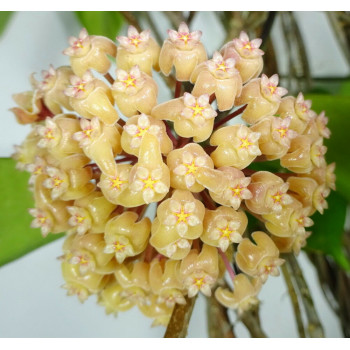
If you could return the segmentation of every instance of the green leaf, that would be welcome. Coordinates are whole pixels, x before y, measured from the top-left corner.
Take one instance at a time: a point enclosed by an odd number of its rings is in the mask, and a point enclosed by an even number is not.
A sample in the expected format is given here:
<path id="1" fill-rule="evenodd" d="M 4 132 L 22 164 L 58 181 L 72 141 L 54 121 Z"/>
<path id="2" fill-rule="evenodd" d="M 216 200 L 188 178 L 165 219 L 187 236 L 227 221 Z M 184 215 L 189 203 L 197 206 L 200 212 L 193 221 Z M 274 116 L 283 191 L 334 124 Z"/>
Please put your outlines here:
<path id="1" fill-rule="evenodd" d="M 349 163 L 350 155 L 350 117 L 349 113 L 350 109 L 350 97 L 343 95 L 314 95 L 307 95 L 307 98 L 312 100 L 312 108 L 318 113 L 324 110 L 329 119 L 328 126 L 332 133 L 329 140 L 325 139 L 325 144 L 328 148 L 326 155 L 327 163 L 336 162 L 337 190 L 339 193 L 350 201 L 350 161 Z"/>
<path id="2" fill-rule="evenodd" d="M 123 16 L 119 12 L 113 11 L 77 11 L 76 14 L 78 18 L 81 23 L 87 30 L 90 35 L 102 35 L 107 37 L 114 41 L 116 37 L 120 30 L 123 23 Z"/>
<path id="3" fill-rule="evenodd" d="M 2 35 L 10 19 L 13 14 L 13 11 L 0 11 L 0 36 Z"/>
<path id="4" fill-rule="evenodd" d="M 12 261 L 35 249 L 61 237 L 61 234 L 57 235 L 50 234 L 45 238 L 43 238 L 39 229 L 31 229 L 30 224 L 33 219 L 28 212 L 28 208 L 34 208 L 34 203 L 31 192 L 28 189 L 28 184 L 29 174 L 15 169 L 15 161 L 11 159 L 6 159 L 2 158 L 0 161 L 0 191 L 1 195 L 0 208 L 0 266 Z"/>
<path id="5" fill-rule="evenodd" d="M 336 192 L 333 191 L 327 199 L 329 207 L 322 215 L 318 212 L 311 217 L 314 221 L 314 226 L 311 227 L 312 231 L 312 235 L 308 239 L 306 249 L 310 250 L 319 251 L 332 256 L 339 265 L 346 270 L 350 270 L 350 263 L 344 252 L 343 247 L 342 240 L 344 232 L 344 226 L 346 217 L 347 201 L 340 195 Z"/>

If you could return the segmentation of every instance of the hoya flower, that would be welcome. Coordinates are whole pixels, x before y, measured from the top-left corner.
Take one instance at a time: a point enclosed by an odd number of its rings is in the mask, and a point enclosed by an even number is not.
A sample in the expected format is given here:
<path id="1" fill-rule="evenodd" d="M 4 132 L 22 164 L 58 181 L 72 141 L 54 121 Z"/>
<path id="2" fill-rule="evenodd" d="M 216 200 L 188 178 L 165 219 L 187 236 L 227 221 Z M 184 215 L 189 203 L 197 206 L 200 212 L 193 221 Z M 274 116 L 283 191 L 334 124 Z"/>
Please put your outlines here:
<path id="1" fill-rule="evenodd" d="M 327 149 L 323 144 L 323 139 L 318 139 L 314 142 L 312 138 L 306 135 L 301 135 L 292 139 L 290 147 L 288 151 L 281 159 L 281 165 L 291 171 L 300 174 L 305 174 L 310 172 L 316 167 L 320 167 L 325 166 L 325 162 L 324 155 Z"/>
<path id="2" fill-rule="evenodd" d="M 117 315 L 118 312 L 123 311 L 127 311 L 135 305 L 131 301 L 121 295 L 124 287 L 120 286 L 114 279 L 109 282 L 98 296 L 98 304 L 104 307 L 107 314 L 112 314 Z"/>
<path id="3" fill-rule="evenodd" d="M 197 238 L 201 235 L 203 228 L 202 223 L 204 216 L 205 209 L 203 204 L 198 200 L 194 198 L 191 192 L 183 190 L 175 190 L 170 198 L 162 202 L 157 209 L 157 217 L 162 225 L 168 226 L 169 231 L 175 229 L 179 237 L 193 239 Z"/>
<path id="4" fill-rule="evenodd" d="M 259 147 L 263 155 L 265 155 L 268 160 L 278 159 L 285 155 L 288 151 L 290 146 L 291 140 L 298 135 L 295 131 L 290 129 L 289 127 L 291 119 L 289 118 L 282 119 L 282 118 L 270 116 L 271 117 L 265 117 L 255 124 L 251 126 L 251 130 L 255 132 L 259 132 L 261 135 L 259 139 Z"/>
<path id="5" fill-rule="evenodd" d="M 267 214 L 271 212 L 281 212 L 283 206 L 289 205 L 292 201 L 291 197 L 287 193 L 290 184 L 284 182 L 281 178 L 274 174 L 266 171 L 260 171 L 255 173 L 251 177 L 251 182 L 248 187 L 252 194 L 252 198 L 244 201 L 248 209 L 254 213 L 259 214 Z"/>
<path id="6" fill-rule="evenodd" d="M 150 35 L 150 30 L 146 30 L 139 33 L 134 26 L 129 26 L 127 36 L 119 36 L 116 38 L 120 45 L 117 49 L 116 64 L 119 68 L 127 71 L 131 69 L 133 66 L 138 65 L 141 71 L 151 76 L 152 74 L 152 68 L 158 71 L 159 69 L 158 62 L 159 58 L 160 48 L 156 42 Z"/>
<path id="7" fill-rule="evenodd" d="M 298 233 L 295 235 L 291 237 L 283 237 L 273 236 L 271 237 L 277 247 L 281 253 L 288 253 L 292 252 L 297 255 L 300 253 L 301 249 L 302 248 L 306 246 L 307 242 L 306 243 L 307 238 L 311 235 L 311 232 L 305 232 L 303 233 Z"/>
<path id="8" fill-rule="evenodd" d="M 203 224 L 204 226 L 203 234 L 201 236 L 201 240 L 208 245 L 220 248 L 224 253 L 228 248 L 231 243 L 240 243 L 242 240 L 242 236 L 248 224 L 248 219 L 243 211 L 238 212 L 231 208 L 221 206 L 214 210 L 206 210 Z"/>
<path id="9" fill-rule="evenodd" d="M 284 263 L 284 260 L 279 258 L 279 250 L 268 235 L 263 232 L 258 231 L 251 234 L 255 243 L 246 238 L 238 245 L 236 258 L 236 262 L 240 270 L 241 270 L 246 274 L 254 278 L 259 278 L 263 284 L 265 283 L 269 275 L 275 276 L 279 276 L 280 273 L 278 267 Z"/>
<path id="10" fill-rule="evenodd" d="M 121 294 L 121 296 L 126 298 L 135 304 L 145 304 L 150 290 L 149 279 L 149 272 L 150 264 L 142 261 L 137 261 L 135 262 L 131 262 L 127 264 L 120 264 L 116 269 L 115 273 L 115 277 L 119 284 L 123 287 L 123 291 Z"/>
<path id="11" fill-rule="evenodd" d="M 43 237 L 46 237 L 52 230 L 53 224 L 53 220 L 49 212 L 43 209 L 37 208 L 33 208 L 29 209 L 29 214 L 34 217 L 34 219 L 31 223 L 31 227 L 34 228 L 40 228 L 42 233 Z"/>
<path id="12" fill-rule="evenodd" d="M 47 162 L 42 158 L 38 156 L 35 157 L 35 162 L 33 163 L 27 164 L 25 167 L 26 170 L 31 173 L 31 175 L 29 179 L 29 185 L 33 185 L 35 182 L 36 177 L 43 174 L 46 174 L 46 170 Z"/>
<path id="13" fill-rule="evenodd" d="M 105 226 L 116 206 L 108 201 L 99 191 L 94 191 L 87 195 L 74 201 L 74 206 L 68 206 L 67 210 L 71 216 L 68 222 L 72 227 L 68 233 L 77 233 L 78 236 L 83 235 L 88 231 L 90 233 L 103 233 L 105 230 Z"/>
<path id="14" fill-rule="evenodd" d="M 234 58 L 236 61 L 236 67 L 240 74 L 242 78 L 243 83 L 245 83 L 249 80 L 257 77 L 261 72 L 263 68 L 263 61 L 262 56 L 264 53 L 260 48 L 262 41 L 260 38 L 256 39 L 250 40 L 247 34 L 243 31 L 241 31 L 239 38 L 236 38 L 226 44 L 220 51 L 224 58 Z"/>
<path id="15" fill-rule="evenodd" d="M 277 74 L 274 75 L 269 78 L 263 73 L 261 78 L 252 80 L 243 87 L 241 95 L 235 99 L 235 105 L 242 105 L 247 104 L 247 105 L 242 115 L 242 119 L 248 123 L 253 124 L 268 116 L 274 115 L 277 111 L 281 102 L 281 97 L 287 93 L 287 89 L 278 86 L 279 78 Z"/>
<path id="16" fill-rule="evenodd" d="M 57 114 L 62 113 L 64 108 L 70 111 L 72 110 L 69 100 L 69 98 L 65 95 L 64 91 L 69 85 L 70 77 L 73 73 L 72 69 L 68 66 L 62 66 L 56 69 L 51 65 L 48 70 L 43 70 L 42 73 L 43 80 L 40 82 L 35 80 L 34 75 L 32 77 L 35 85 L 39 92 L 39 93 L 43 100 L 44 104 L 53 114 Z"/>
<path id="17" fill-rule="evenodd" d="M 159 141 L 162 154 L 168 154 L 173 148 L 173 144 L 166 132 L 166 129 L 164 123 L 150 116 L 144 114 L 140 114 L 128 119 L 124 126 L 124 130 L 121 137 L 121 143 L 123 150 L 129 154 L 134 154 L 132 155 L 138 156 L 141 143 L 143 138 L 146 133 L 150 133 L 157 137 Z"/>
<path id="18" fill-rule="evenodd" d="M 307 177 L 313 178 L 319 185 L 325 185 L 327 189 L 328 188 L 334 190 L 336 189 L 335 180 L 336 182 L 336 177 L 334 173 L 335 169 L 335 163 L 332 163 L 328 165 L 326 164 L 322 164 L 322 166 L 318 168 L 314 168 L 310 173 L 304 174 L 297 174 L 298 176 Z"/>
<path id="19" fill-rule="evenodd" d="M 205 188 L 195 179 L 199 169 L 203 167 L 208 168 L 214 168 L 213 162 L 203 149 L 202 147 L 195 143 L 191 143 L 182 148 L 174 150 L 168 154 L 167 163 L 171 172 L 171 185 L 173 188 L 180 189 L 189 190 L 193 192 L 200 192 Z"/>
<path id="20" fill-rule="evenodd" d="M 72 139 L 73 135 L 80 129 L 80 122 L 71 114 L 60 114 L 52 118 L 46 118 L 44 126 L 41 124 L 37 125 L 36 129 L 41 138 L 37 147 L 46 148 L 51 155 L 58 160 L 65 158 L 67 156 L 74 154 L 82 153 L 78 143 Z"/>
<path id="21" fill-rule="evenodd" d="M 200 291 L 206 296 L 210 296 L 212 287 L 214 286 L 219 274 L 219 261 L 217 249 L 208 245 L 204 244 L 200 252 L 195 249 L 191 250 L 189 254 L 182 260 L 177 272 L 178 279 L 182 282 L 187 292 L 189 298 L 194 297 Z"/>
<path id="22" fill-rule="evenodd" d="M 89 36 L 87 31 L 84 27 L 80 32 L 78 38 L 74 37 L 70 37 L 69 40 L 70 47 L 69 47 L 63 51 L 64 54 L 70 56 L 70 63 L 75 75 L 82 77 L 87 70 L 93 69 L 103 75 L 107 73 L 111 65 L 111 61 L 109 60 L 108 55 L 114 57 L 116 54 L 116 45 L 108 38 L 100 36 Z"/>
<path id="23" fill-rule="evenodd" d="M 233 167 L 225 167 L 227 166 L 216 169 L 223 175 L 222 181 L 218 181 L 218 176 L 213 177 L 213 184 L 215 185 L 209 188 L 209 193 L 211 197 L 216 203 L 229 207 L 231 207 L 236 210 L 240 207 L 242 201 L 248 199 L 252 199 L 252 194 L 248 188 L 251 181 L 251 177 L 245 177 L 243 172 Z M 198 180 L 203 184 L 202 177 L 206 175 L 201 172 L 198 176 Z"/>
<path id="24" fill-rule="evenodd" d="M 109 279 L 109 275 L 105 275 L 96 273 L 90 271 L 82 275 L 81 275 L 79 266 L 76 264 L 71 264 L 64 261 L 62 264 L 62 274 L 66 284 L 62 287 L 68 290 L 67 295 L 77 295 L 80 301 L 83 302 L 87 299 L 89 295 L 98 293 L 103 290 Z"/>
<path id="25" fill-rule="evenodd" d="M 227 289 L 220 287 L 215 291 L 215 296 L 220 303 L 226 307 L 232 309 L 237 310 L 238 315 L 242 315 L 246 311 L 257 305 L 258 305 L 259 301 L 257 297 L 262 285 L 259 279 L 254 279 L 250 280 L 245 274 L 241 273 L 234 277 L 233 284 L 233 292 Z"/>
<path id="26" fill-rule="evenodd" d="M 90 71 L 86 71 L 81 78 L 77 76 L 72 76 L 70 79 L 71 85 L 64 91 L 67 96 L 69 96 L 69 101 L 74 111 L 83 117 L 89 119 L 91 119 L 96 116 L 103 122 L 108 125 L 113 125 L 119 118 L 117 111 L 113 108 L 114 102 L 110 88 L 105 83 L 98 79 L 94 78 Z"/>
<path id="27" fill-rule="evenodd" d="M 95 262 L 93 257 L 92 254 L 87 251 L 73 251 L 71 256 L 68 262 L 71 264 L 74 264 L 79 266 L 79 271 L 81 275 L 85 274 L 89 271 L 94 271 L 95 267 Z"/>
<path id="28" fill-rule="evenodd" d="M 181 283 L 176 276 L 176 270 L 181 262 L 173 260 L 167 260 L 164 264 L 158 259 L 153 259 L 150 265 L 149 280 L 152 292 L 158 296 L 157 302 L 161 303 L 165 303 L 168 307 L 172 308 L 176 304 L 186 304 L 183 291 L 183 287 Z"/>
<path id="29" fill-rule="evenodd" d="M 59 168 L 50 166 L 46 168 L 46 171 L 49 176 L 43 183 L 46 188 L 50 189 L 52 200 L 59 198 L 66 201 L 80 198 L 87 195 L 94 190 L 95 186 L 94 184 L 90 182 L 92 175 L 91 169 L 84 166 L 88 163 L 88 159 L 81 155 L 77 154 L 64 158 L 61 162 Z"/>
<path id="30" fill-rule="evenodd" d="M 319 132 L 320 136 L 328 139 L 329 138 L 331 133 L 329 129 L 327 127 L 328 122 L 328 118 L 325 116 L 325 112 L 323 111 L 316 117 L 315 122 Z"/>
<path id="31" fill-rule="evenodd" d="M 151 110 L 157 103 L 158 88 L 156 82 L 147 74 L 141 71 L 138 65 L 131 67 L 130 73 L 120 68 L 116 70 L 116 79 L 112 87 L 112 94 L 119 109 L 126 117 L 130 117 L 140 113 L 150 114 Z"/>
<path id="32" fill-rule="evenodd" d="M 210 95 L 215 94 L 216 99 L 219 111 L 223 111 L 231 109 L 233 106 L 235 98 L 241 94 L 242 86 L 242 80 L 238 72 L 235 67 L 235 60 L 231 58 L 225 59 L 217 51 L 213 53 L 213 58 L 200 64 L 196 67 L 191 75 L 191 83 L 195 84 L 192 93 L 195 96 L 206 94 Z"/>
<path id="33" fill-rule="evenodd" d="M 183 137 L 193 137 L 195 142 L 201 142 L 207 139 L 211 135 L 214 124 L 214 119 L 218 113 L 211 107 L 209 100 L 209 95 L 207 94 L 202 95 L 197 98 L 189 93 L 185 92 L 183 97 L 165 102 L 152 108 L 151 115 L 159 119 L 174 121 L 174 128 L 177 134 Z"/>
<path id="34" fill-rule="evenodd" d="M 41 98 L 41 93 L 36 89 L 33 91 L 28 91 L 12 95 L 12 98 L 18 106 L 10 109 L 10 111 L 14 113 L 16 119 L 19 124 L 30 124 L 35 122 L 48 116 L 53 115 L 44 105 Z"/>
<path id="35" fill-rule="evenodd" d="M 82 118 L 80 121 L 81 131 L 76 132 L 73 136 L 74 140 L 78 141 L 86 156 L 88 157 L 96 163 L 101 171 L 106 174 L 113 175 L 116 167 L 115 157 L 122 152 L 121 143 L 121 127 L 118 125 L 106 125 L 100 121 L 96 116 L 90 120 Z"/>
<path id="36" fill-rule="evenodd" d="M 159 65 L 162 73 L 168 76 L 170 73 L 173 66 L 175 67 L 176 75 L 176 79 L 179 81 L 189 81 L 192 73 L 196 66 L 202 62 L 207 60 L 206 50 L 200 40 L 202 33 L 201 31 L 190 32 L 186 23 L 182 22 L 177 31 L 170 29 L 168 33 L 169 38 L 164 41 L 160 54 L 159 61 Z"/>
<path id="37" fill-rule="evenodd" d="M 138 215 L 133 212 L 125 212 L 120 215 L 113 218 L 108 221 L 105 227 L 105 234 L 104 234 L 106 245 L 104 249 L 104 253 L 114 253 L 118 263 L 122 263 L 126 257 L 135 256 L 141 253 L 147 246 L 151 228 L 151 223 L 148 217 L 138 221 Z"/>
<path id="38" fill-rule="evenodd" d="M 287 179 L 290 189 L 292 195 L 302 203 L 304 207 L 312 207 L 310 214 L 311 216 L 316 210 L 323 214 L 324 210 L 328 208 L 327 202 L 325 198 L 330 194 L 330 189 L 325 186 L 325 184 L 319 185 L 317 183 L 314 179 L 307 177 L 296 177 L 292 176 Z"/>
<path id="39" fill-rule="evenodd" d="M 265 221 L 265 225 L 267 229 L 272 235 L 280 237 L 292 237 L 296 235 L 306 233 L 305 228 L 313 225 L 313 221 L 309 217 L 311 211 L 311 207 L 305 207 L 297 200 L 293 196 L 291 202 L 288 206 L 284 206 L 280 212 L 272 212 L 267 214 L 261 215 Z"/>
<path id="40" fill-rule="evenodd" d="M 115 204 L 119 204 L 118 198 L 121 193 L 128 188 L 129 184 L 129 174 L 132 167 L 130 164 L 118 164 L 113 175 L 107 175 L 103 173 L 101 174 L 100 181 L 97 186 L 100 187 L 103 194 L 108 201 Z"/>
<path id="41" fill-rule="evenodd" d="M 240 125 L 226 126 L 215 131 L 212 135 L 209 143 L 214 146 L 218 146 L 210 156 L 213 160 L 216 167 L 231 166 L 242 169 L 248 166 L 257 156 L 262 155 L 258 145 L 258 141 L 260 137 L 260 133 L 254 132 L 249 128 L 242 124 Z"/>
<path id="42" fill-rule="evenodd" d="M 283 118 L 290 117 L 291 121 L 290 128 L 300 134 L 306 129 L 308 122 L 312 119 L 316 117 L 316 113 L 310 109 L 312 104 L 310 100 L 304 100 L 304 97 L 302 93 L 299 93 L 296 99 L 294 96 L 288 96 L 282 99 L 281 103 L 277 112 L 278 115 Z"/>

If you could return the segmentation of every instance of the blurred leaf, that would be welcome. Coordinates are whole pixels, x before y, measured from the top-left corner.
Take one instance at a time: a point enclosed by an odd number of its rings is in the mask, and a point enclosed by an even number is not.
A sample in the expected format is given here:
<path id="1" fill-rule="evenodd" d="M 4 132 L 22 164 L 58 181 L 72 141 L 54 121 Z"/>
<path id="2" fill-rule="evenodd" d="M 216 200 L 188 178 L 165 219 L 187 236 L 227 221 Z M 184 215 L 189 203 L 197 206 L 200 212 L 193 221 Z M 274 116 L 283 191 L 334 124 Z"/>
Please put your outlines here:
<path id="1" fill-rule="evenodd" d="M 13 14 L 13 11 L 0 11 L 0 36 L 2 35 L 10 19 Z"/>
<path id="2" fill-rule="evenodd" d="M 318 212 L 312 216 L 315 224 L 311 227 L 313 234 L 307 239 L 307 249 L 310 250 L 320 251 L 326 254 L 331 255 L 340 266 L 346 270 L 350 270 L 350 263 L 345 254 L 343 248 L 343 244 L 342 240 L 344 232 L 344 226 L 346 217 L 347 201 L 340 195 L 336 192 L 333 191 L 327 199 L 329 207 L 322 215 Z"/>
<path id="3" fill-rule="evenodd" d="M 31 192 L 28 189 L 28 184 L 29 174 L 15 169 L 15 161 L 11 159 L 6 159 L 2 158 L 0 161 L 0 191 L 1 195 L 0 208 L 0 266 L 20 257 L 25 254 L 58 238 L 62 237 L 62 234 L 56 235 L 50 234 L 45 238 L 43 238 L 39 229 L 31 229 L 30 224 L 33 219 L 28 212 L 28 208 L 34 208 L 34 203 Z"/>
<path id="4" fill-rule="evenodd" d="M 350 97 L 343 95 L 319 95 L 313 94 L 311 95 L 307 95 L 307 98 L 312 100 L 312 108 L 318 113 L 324 110 L 329 120 L 328 126 L 332 133 L 329 140 L 325 139 L 325 144 L 328 148 L 326 155 L 327 163 L 336 162 L 337 187 L 337 191 L 349 201 L 350 201 L 350 161 L 350 139 L 349 135 L 350 131 L 350 117 L 349 113 L 350 109 Z"/>
<path id="5" fill-rule="evenodd" d="M 90 35 L 102 35 L 107 37 L 114 41 L 123 23 L 123 16 L 119 12 L 113 11 L 77 11 L 76 14 L 78 18 L 81 23 L 87 30 Z"/>

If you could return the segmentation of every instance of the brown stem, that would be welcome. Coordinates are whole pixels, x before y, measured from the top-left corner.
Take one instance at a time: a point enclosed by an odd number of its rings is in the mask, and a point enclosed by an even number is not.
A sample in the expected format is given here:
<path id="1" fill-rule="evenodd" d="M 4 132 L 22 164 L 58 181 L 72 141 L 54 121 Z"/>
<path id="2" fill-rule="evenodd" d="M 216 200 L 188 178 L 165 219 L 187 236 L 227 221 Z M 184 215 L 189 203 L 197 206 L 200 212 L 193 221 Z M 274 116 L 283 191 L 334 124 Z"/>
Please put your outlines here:
<path id="1" fill-rule="evenodd" d="M 179 137 L 177 145 L 177 148 L 181 148 L 183 147 L 191 141 L 191 138 Z"/>
<path id="2" fill-rule="evenodd" d="M 214 95 L 213 93 L 210 97 L 209 102 L 209 104 L 211 104 L 215 101 L 216 97 L 215 93 Z"/>
<path id="3" fill-rule="evenodd" d="M 111 75 L 110 73 L 106 73 L 104 76 L 109 83 L 112 84 L 113 84 L 115 80 L 114 79 Z"/>
<path id="4" fill-rule="evenodd" d="M 203 201 L 206 207 L 211 210 L 215 210 L 217 208 L 214 202 L 210 196 L 206 191 L 207 190 L 203 190 L 200 194 L 201 194 Z"/>
<path id="5" fill-rule="evenodd" d="M 210 296 L 212 297 L 206 298 L 207 304 L 207 321 L 208 333 L 210 338 L 235 338 L 235 335 L 233 331 L 233 327 L 229 319 L 227 311 L 229 311 L 225 307 L 218 302 L 214 295 Z"/>
<path id="6" fill-rule="evenodd" d="M 307 332 L 310 338 L 319 338 L 324 337 L 324 332 L 312 299 L 312 297 L 309 289 L 304 278 L 302 271 L 293 253 L 288 254 L 283 254 L 286 261 L 286 264 L 295 283 L 296 289 L 300 297 L 304 307 L 308 321 Z"/>
<path id="7" fill-rule="evenodd" d="M 163 121 L 165 125 L 167 134 L 168 136 L 172 141 L 175 148 L 176 148 L 176 147 L 178 143 L 178 141 L 174 135 L 173 135 L 170 127 L 166 121 Z"/>
<path id="8" fill-rule="evenodd" d="M 127 11 L 120 11 L 120 12 L 124 17 L 129 24 L 133 26 L 140 32 L 142 31 L 142 29 L 139 24 L 135 17 L 132 13 L 133 12 Z"/>
<path id="9" fill-rule="evenodd" d="M 188 26 L 189 28 L 191 24 L 191 23 L 193 20 L 196 14 L 196 11 L 190 11 L 189 15 L 186 22 Z"/>
<path id="10" fill-rule="evenodd" d="M 257 307 L 256 309 L 247 311 L 242 314 L 240 318 L 241 320 L 248 330 L 252 338 L 267 338 L 267 336 L 261 327 L 259 315 L 259 308 Z"/>
<path id="11" fill-rule="evenodd" d="M 217 129 L 219 127 L 235 117 L 238 116 L 246 109 L 247 105 L 245 105 L 240 108 L 236 110 L 232 113 L 228 115 L 224 118 L 215 123 L 214 126 L 213 130 Z"/>
<path id="12" fill-rule="evenodd" d="M 281 268 L 288 290 L 291 300 L 297 325 L 299 336 L 300 338 L 304 338 L 306 337 L 303 322 L 301 315 L 301 312 L 298 297 L 292 281 L 290 273 L 286 265 L 284 263 Z"/>
<path id="13" fill-rule="evenodd" d="M 146 249 L 145 248 L 144 261 L 147 263 L 151 262 L 155 251 L 152 245 L 150 244 L 149 243 Z"/>
<path id="14" fill-rule="evenodd" d="M 185 297 L 186 303 L 185 305 L 176 304 L 175 306 L 170 320 L 165 333 L 164 338 L 186 338 L 187 334 L 188 327 L 194 306 L 196 297 L 191 298 Z"/>
<path id="15" fill-rule="evenodd" d="M 126 123 L 123 119 L 119 119 L 118 122 L 119 125 L 123 127 Z"/>
<path id="16" fill-rule="evenodd" d="M 176 79 L 175 92 L 174 97 L 175 99 L 180 97 L 182 88 L 182 82 L 177 80 Z"/>
<path id="17" fill-rule="evenodd" d="M 116 159 L 116 163 L 118 163 L 126 161 L 137 161 L 137 157 L 133 155 L 128 155 L 124 156 L 121 158 Z"/>

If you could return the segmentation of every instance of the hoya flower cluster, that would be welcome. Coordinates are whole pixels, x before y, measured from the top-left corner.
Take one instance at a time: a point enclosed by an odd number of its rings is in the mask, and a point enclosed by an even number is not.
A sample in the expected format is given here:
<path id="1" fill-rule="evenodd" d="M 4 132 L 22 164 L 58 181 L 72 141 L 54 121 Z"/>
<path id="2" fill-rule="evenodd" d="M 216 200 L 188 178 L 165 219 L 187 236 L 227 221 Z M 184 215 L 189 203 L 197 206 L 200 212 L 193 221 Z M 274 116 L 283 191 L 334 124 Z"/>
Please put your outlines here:
<path id="1" fill-rule="evenodd" d="M 77 37 L 71 37 L 64 53 L 69 56 L 71 65 L 43 71 L 41 80 L 31 79 L 32 91 L 14 95 L 18 107 L 12 109 L 20 124 L 32 124 L 32 130 L 15 155 L 19 168 L 31 173 L 29 184 L 35 200 L 35 208 L 29 210 L 33 218 L 32 227 L 40 227 L 43 235 L 67 232 L 63 248 L 62 271 L 68 295 L 77 295 L 82 302 L 94 293 L 108 313 L 116 313 L 136 306 L 156 324 L 167 325 L 175 304 L 183 304 L 200 292 L 207 296 L 214 293 L 220 303 L 241 313 L 258 303 L 257 295 L 269 275 L 276 276 L 283 261 L 280 252 L 299 252 L 309 234 L 307 230 L 314 223 L 310 217 L 316 211 L 322 212 L 327 206 L 326 198 L 335 185 L 334 164 L 326 165 L 323 139 L 330 137 L 325 114 L 316 115 L 301 93 L 296 97 L 286 96 L 287 90 L 280 86 L 277 74 L 270 77 L 262 74 L 263 63 L 260 39 L 250 40 L 246 33 L 242 33 L 208 58 L 199 31 L 190 32 L 186 24 L 182 23 L 177 31 L 169 30 L 167 39 L 160 48 L 148 30 L 140 32 L 130 25 L 127 36 L 116 37 L 118 44 L 104 37 L 89 35 L 84 28 Z M 173 70 L 177 81 L 175 97 L 169 101 L 158 102 L 158 87 L 151 74 L 169 75 Z M 286 172 L 254 171 L 248 168 L 252 162 L 278 160 Z M 265 224 L 266 232 L 247 232 L 248 212 Z M 233 281 L 233 290 L 218 287 L 227 270 Z M 117 69 L 112 71 L 110 57 L 116 57 Z M 225 123 L 240 114 L 239 123 Z M 184 92 L 183 81 L 192 88 Z"/>

